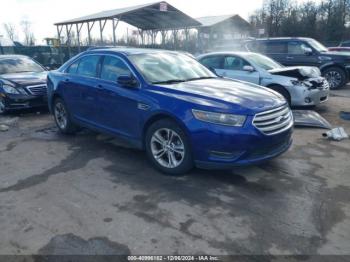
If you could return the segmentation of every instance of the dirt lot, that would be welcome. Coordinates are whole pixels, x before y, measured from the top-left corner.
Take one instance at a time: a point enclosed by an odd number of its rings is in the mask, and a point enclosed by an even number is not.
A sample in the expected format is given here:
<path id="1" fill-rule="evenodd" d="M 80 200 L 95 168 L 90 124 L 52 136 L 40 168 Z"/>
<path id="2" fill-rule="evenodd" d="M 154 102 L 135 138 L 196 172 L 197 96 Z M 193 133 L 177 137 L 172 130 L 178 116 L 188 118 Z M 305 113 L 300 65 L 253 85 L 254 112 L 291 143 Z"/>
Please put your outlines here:
<path id="1" fill-rule="evenodd" d="M 350 141 L 331 142 L 321 137 L 322 129 L 296 129 L 292 148 L 284 155 L 260 166 L 240 168 L 229 171 L 212 171 L 194 170 L 189 175 L 181 177 L 169 177 L 156 172 L 149 164 L 144 153 L 131 149 L 105 137 L 88 131 L 69 137 L 58 134 L 51 116 L 46 113 L 29 113 L 20 115 L 17 126 L 11 127 L 9 131 L 0 133 L 0 254 L 186 254 L 305 254 L 350 254 Z M 339 110 L 350 110 L 350 87 L 335 93 L 328 102 L 316 109 L 335 126 L 343 126 L 350 134 L 350 121 L 341 120 L 338 115 Z"/>

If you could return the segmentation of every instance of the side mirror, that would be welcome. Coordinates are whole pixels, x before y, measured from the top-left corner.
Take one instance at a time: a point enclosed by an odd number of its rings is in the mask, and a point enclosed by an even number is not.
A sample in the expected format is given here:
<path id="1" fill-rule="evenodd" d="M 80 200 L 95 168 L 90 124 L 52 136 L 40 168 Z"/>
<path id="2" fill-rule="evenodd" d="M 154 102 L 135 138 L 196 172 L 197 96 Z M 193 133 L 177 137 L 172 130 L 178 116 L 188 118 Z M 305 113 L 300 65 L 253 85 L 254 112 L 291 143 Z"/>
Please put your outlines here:
<path id="1" fill-rule="evenodd" d="M 307 47 L 305 47 L 304 50 L 304 54 L 307 55 L 312 55 L 313 54 L 313 50 L 311 48 Z"/>
<path id="2" fill-rule="evenodd" d="M 247 65 L 243 67 L 243 71 L 252 72 L 256 71 L 255 70 L 253 66 Z"/>
<path id="3" fill-rule="evenodd" d="M 133 76 L 129 75 L 122 75 L 117 78 L 117 82 L 120 86 L 125 87 L 134 88 L 138 86 L 138 82 Z"/>

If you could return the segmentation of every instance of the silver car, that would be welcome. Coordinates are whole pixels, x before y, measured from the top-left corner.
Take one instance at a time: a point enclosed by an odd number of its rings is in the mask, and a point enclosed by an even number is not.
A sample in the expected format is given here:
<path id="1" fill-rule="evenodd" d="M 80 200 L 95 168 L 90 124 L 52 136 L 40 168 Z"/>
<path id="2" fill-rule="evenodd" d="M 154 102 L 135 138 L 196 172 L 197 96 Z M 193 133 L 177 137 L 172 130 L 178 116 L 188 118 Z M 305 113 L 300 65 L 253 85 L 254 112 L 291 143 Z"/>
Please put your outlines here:
<path id="1" fill-rule="evenodd" d="M 322 77 L 320 70 L 316 67 L 307 67 L 303 66 L 297 67 L 286 67 L 271 59 L 261 54 L 249 52 L 216 52 L 199 56 L 197 59 L 203 64 L 220 76 L 248 82 L 267 87 L 276 91 L 284 96 L 291 106 L 315 106 L 328 100 L 329 94 L 329 85 L 326 79 Z"/>

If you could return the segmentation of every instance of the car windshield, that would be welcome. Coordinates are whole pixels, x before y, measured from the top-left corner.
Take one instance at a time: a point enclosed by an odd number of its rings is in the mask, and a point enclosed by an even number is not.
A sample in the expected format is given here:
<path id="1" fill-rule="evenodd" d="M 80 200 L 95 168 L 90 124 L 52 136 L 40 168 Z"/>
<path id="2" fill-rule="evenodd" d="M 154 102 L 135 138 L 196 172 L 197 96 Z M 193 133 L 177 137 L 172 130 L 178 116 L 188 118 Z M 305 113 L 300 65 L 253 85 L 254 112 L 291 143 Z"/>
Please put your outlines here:
<path id="1" fill-rule="evenodd" d="M 311 39 L 307 41 L 309 45 L 319 52 L 327 52 L 328 50 L 324 45 L 317 41 L 313 39 Z"/>
<path id="2" fill-rule="evenodd" d="M 267 70 L 278 69 L 283 67 L 282 65 L 271 59 L 265 56 L 259 54 L 255 54 L 254 53 L 246 55 L 247 59 L 251 61 L 253 63 L 257 65 L 263 69 Z"/>
<path id="3" fill-rule="evenodd" d="M 0 74 L 11 74 L 15 73 L 32 72 L 43 72 L 44 70 L 41 66 L 31 59 L 30 58 L 22 57 L 17 57 L 15 58 L 8 58 L 0 59 Z"/>
<path id="4" fill-rule="evenodd" d="M 129 57 L 132 62 L 137 68 L 147 81 L 154 84 L 169 84 L 177 82 L 184 82 L 199 79 L 214 78 L 218 77 L 209 70 L 194 59 L 189 56 L 177 53 L 172 53 L 160 52 L 158 53 L 153 53 L 130 55 Z"/>

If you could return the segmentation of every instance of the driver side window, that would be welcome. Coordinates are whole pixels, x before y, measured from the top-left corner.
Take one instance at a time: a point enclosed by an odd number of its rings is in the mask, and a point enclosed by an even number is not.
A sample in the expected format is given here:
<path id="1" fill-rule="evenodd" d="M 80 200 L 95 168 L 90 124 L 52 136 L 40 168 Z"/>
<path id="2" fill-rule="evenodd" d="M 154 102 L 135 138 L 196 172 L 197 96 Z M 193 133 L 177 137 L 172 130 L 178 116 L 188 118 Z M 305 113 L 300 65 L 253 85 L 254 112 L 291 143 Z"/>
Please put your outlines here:
<path id="1" fill-rule="evenodd" d="M 120 59 L 116 57 L 109 56 L 105 56 L 101 70 L 101 79 L 116 82 L 119 76 L 126 75 L 132 75 L 131 71 L 130 70 L 125 63 L 125 62 Z"/>
<path id="2" fill-rule="evenodd" d="M 288 42 L 288 54 L 297 55 L 304 55 L 306 49 L 310 48 L 309 46 L 304 43 L 300 42 Z"/>
<path id="3" fill-rule="evenodd" d="M 243 67 L 251 64 L 248 63 L 248 62 L 241 58 L 233 56 L 228 56 L 226 57 L 225 58 L 224 65 L 224 69 L 229 70 L 238 70 L 243 71 Z"/>

